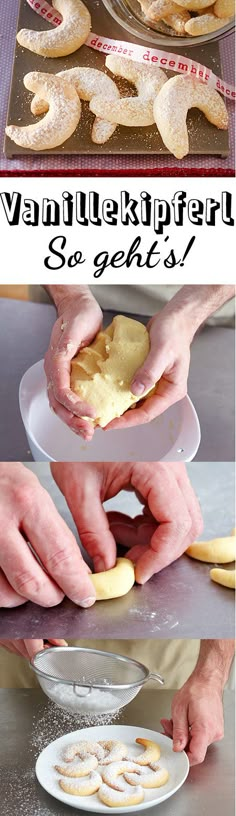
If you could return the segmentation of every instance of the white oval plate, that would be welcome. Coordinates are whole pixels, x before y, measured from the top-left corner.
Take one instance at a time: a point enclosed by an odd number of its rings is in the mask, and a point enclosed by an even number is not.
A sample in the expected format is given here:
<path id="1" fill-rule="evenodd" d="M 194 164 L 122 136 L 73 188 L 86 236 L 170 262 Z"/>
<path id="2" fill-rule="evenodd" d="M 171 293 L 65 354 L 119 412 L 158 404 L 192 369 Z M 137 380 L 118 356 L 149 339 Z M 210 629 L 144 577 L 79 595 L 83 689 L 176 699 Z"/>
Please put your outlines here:
<path id="1" fill-rule="evenodd" d="M 197 415 L 189 397 L 186 397 L 168 409 L 164 414 L 147 424 L 124 430 L 109 431 L 105 432 L 97 428 L 91 442 L 87 443 L 80 437 L 74 433 L 50 410 L 47 396 L 46 381 L 43 366 L 43 361 L 40 361 L 26 371 L 21 381 L 19 393 L 20 411 L 33 457 L 37 461 L 186 461 L 191 461 L 197 452 L 200 442 L 200 427 Z"/>
<path id="2" fill-rule="evenodd" d="M 94 813 L 111 813 L 111 808 L 100 802 L 97 794 L 87 797 L 80 797 L 65 793 L 59 786 L 58 782 L 61 776 L 53 767 L 61 759 L 66 746 L 82 740 L 88 740 L 95 741 L 112 739 L 124 742 L 130 749 L 131 756 L 137 756 L 140 752 L 140 747 L 135 745 L 136 738 L 140 737 L 150 739 L 158 743 L 161 748 L 160 766 L 166 767 L 169 773 L 169 779 L 166 785 L 157 790 L 145 790 L 145 797 L 142 804 L 129 807 L 115 807 L 113 813 L 137 813 L 142 810 L 149 808 L 162 802 L 173 795 L 184 783 L 189 771 L 189 763 L 187 755 L 183 752 L 177 754 L 172 751 L 172 740 L 157 732 L 139 727 L 111 725 L 112 726 L 98 726 L 79 730 L 65 735 L 49 744 L 39 755 L 36 765 L 36 775 L 39 782 L 44 789 L 55 798 L 75 808 Z"/>

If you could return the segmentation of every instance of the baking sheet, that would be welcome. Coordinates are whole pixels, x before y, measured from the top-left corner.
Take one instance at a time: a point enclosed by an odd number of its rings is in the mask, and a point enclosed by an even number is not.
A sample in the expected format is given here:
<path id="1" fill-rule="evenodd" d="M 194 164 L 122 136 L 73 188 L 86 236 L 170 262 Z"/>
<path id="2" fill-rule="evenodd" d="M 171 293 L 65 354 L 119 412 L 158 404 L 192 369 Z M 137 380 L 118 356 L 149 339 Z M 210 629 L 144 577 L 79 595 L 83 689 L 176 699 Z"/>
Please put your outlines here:
<path id="1" fill-rule="evenodd" d="M 29 109 L 32 96 L 23 86 L 23 76 L 30 71 L 40 71 L 54 73 L 77 66 L 86 66 L 104 70 L 105 56 L 84 45 L 76 52 L 66 57 L 54 59 L 41 57 L 16 44 L 7 124 L 18 124 L 22 126 L 36 122 Z M 89 104 L 83 101 L 81 120 L 75 132 L 62 146 L 49 150 L 41 151 L 43 155 L 52 154 L 143 154 L 147 153 L 165 155 L 170 153 L 163 143 L 155 125 L 143 128 L 127 128 L 119 126 L 109 141 L 103 145 L 95 145 L 91 140 L 90 134 L 94 117 L 89 110 Z M 228 132 L 219 130 L 209 123 L 199 110 L 193 108 L 188 114 L 188 129 L 191 155 L 216 155 L 227 156 L 229 151 Z M 101 0 L 86 0 L 86 4 L 90 11 L 92 19 L 92 29 L 96 34 L 123 40 L 125 36 L 124 29 L 109 15 Z M 178 48 L 178 53 L 203 63 L 221 77 L 219 46 L 216 42 L 211 44 L 194 48 Z M 46 21 L 34 12 L 25 0 L 21 0 L 18 24 L 18 28 L 32 28 L 39 30 L 49 29 Z M 26 154 L 36 155 L 34 151 L 27 150 L 14 144 L 7 136 L 4 145 L 5 155 L 10 159 L 13 155 Z M 115 80 L 122 96 L 136 92 L 129 83 L 117 76 Z M 127 41 L 135 43 L 135 38 L 127 33 Z M 150 45 L 147 38 L 146 46 Z M 167 76 L 173 75 L 170 71 Z"/>

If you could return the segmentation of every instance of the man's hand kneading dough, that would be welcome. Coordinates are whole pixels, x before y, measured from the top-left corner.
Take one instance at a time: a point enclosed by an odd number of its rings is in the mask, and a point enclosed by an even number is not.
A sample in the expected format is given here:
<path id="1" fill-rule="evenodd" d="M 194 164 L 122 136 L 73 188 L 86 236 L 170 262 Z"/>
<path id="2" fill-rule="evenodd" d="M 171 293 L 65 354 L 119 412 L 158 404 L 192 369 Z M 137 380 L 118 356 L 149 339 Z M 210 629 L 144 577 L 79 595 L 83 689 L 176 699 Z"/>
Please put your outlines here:
<path id="1" fill-rule="evenodd" d="M 150 351 L 142 367 L 137 370 L 130 388 L 132 393 L 140 399 L 134 410 L 128 410 L 120 417 L 113 420 L 107 424 L 105 429 L 120 429 L 143 424 L 152 420 L 186 395 L 190 358 L 191 343 L 200 326 L 224 303 L 234 296 L 234 287 L 221 285 L 191 285 L 181 287 L 175 296 L 156 314 L 150 320 L 147 326 L 150 340 Z M 69 427 L 88 441 L 92 438 L 94 431 L 92 423 L 81 417 L 96 418 L 96 411 L 86 403 L 81 401 L 70 387 L 71 360 L 82 348 L 91 344 L 101 327 L 102 315 L 100 307 L 88 286 L 54 286 L 45 286 L 57 309 L 58 316 L 52 332 L 49 348 L 45 357 L 45 369 L 48 386 L 48 395 L 50 406 Z M 127 312 L 132 311 L 131 287 L 127 286 Z M 155 393 L 142 402 L 142 395 L 156 384 Z M 119 305 L 116 301 L 114 288 L 114 310 L 119 311 Z"/>
<path id="2" fill-rule="evenodd" d="M 50 407 L 73 431 L 88 440 L 92 438 L 94 431 L 92 424 L 81 418 L 85 416 L 93 418 L 97 415 L 93 407 L 80 400 L 70 387 L 71 360 L 83 346 L 90 345 L 101 328 L 102 320 L 102 311 L 87 286 L 55 286 L 47 288 L 52 296 L 57 309 L 58 317 L 53 327 L 48 350 L 45 356 L 45 371 L 47 379 L 47 388 Z"/>
<path id="3" fill-rule="evenodd" d="M 92 558 L 96 573 L 113 568 L 116 561 L 116 541 L 128 548 L 128 556 L 136 565 L 135 577 L 137 582 L 143 584 L 153 575 L 181 556 L 192 541 L 201 533 L 203 524 L 199 504 L 189 481 L 185 466 L 180 463 L 53 463 L 51 467 L 52 473 L 67 502 L 75 521 L 83 546 Z M 134 519 L 120 512 L 105 512 L 103 502 L 115 496 L 123 489 L 133 490 L 144 506 L 142 512 Z"/>

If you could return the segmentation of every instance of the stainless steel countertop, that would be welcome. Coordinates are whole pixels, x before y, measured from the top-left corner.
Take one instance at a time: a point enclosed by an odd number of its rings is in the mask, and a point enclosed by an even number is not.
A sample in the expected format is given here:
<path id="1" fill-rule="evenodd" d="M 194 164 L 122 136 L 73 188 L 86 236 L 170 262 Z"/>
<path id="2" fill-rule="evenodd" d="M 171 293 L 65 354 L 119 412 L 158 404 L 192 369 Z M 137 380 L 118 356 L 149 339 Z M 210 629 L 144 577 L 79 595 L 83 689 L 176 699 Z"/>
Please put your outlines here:
<path id="1" fill-rule="evenodd" d="M 0 461 L 31 461 L 32 457 L 30 452 L 18 406 L 18 390 L 20 381 L 26 369 L 43 357 L 47 348 L 53 323 L 55 319 L 55 311 L 53 306 L 46 304 L 39 304 L 1 298 L 0 303 L 0 320 L 1 332 L 0 355 L 0 375 L 2 387 L 0 413 Z M 197 336 L 192 344 L 191 361 L 188 390 L 198 413 L 202 432 L 202 439 L 195 461 L 233 461 L 234 454 L 234 329 L 219 327 L 206 327 Z M 106 325 L 114 314 L 104 312 L 104 322 Z"/>
<path id="2" fill-rule="evenodd" d="M 227 638 L 234 637 L 234 592 L 211 581 L 209 575 L 211 565 L 202 563 L 183 556 L 148 582 L 144 587 L 136 586 L 123 598 L 98 603 L 84 611 L 65 598 L 61 605 L 48 610 L 30 603 L 12 610 L 0 610 L 0 638 L 56 637 L 73 638 L 165 638 Z M 192 462 L 187 467 L 189 476 L 200 501 L 204 520 L 204 532 L 201 538 L 209 539 L 222 535 L 228 535 L 234 525 L 234 463 L 200 463 Z M 36 473 L 44 486 L 48 489 L 58 509 L 74 533 L 76 529 L 65 501 L 52 478 L 48 463 L 33 463 L 28 466 Z M 118 496 L 105 504 L 110 509 L 119 509 L 133 516 L 141 509 L 134 493 L 122 491 Z"/>
<path id="3" fill-rule="evenodd" d="M 47 794 L 37 782 L 34 771 L 36 758 L 42 749 L 54 739 L 64 733 L 78 729 L 78 722 L 72 718 L 64 723 L 63 713 L 48 702 L 41 691 L 31 690 L 2 690 L 0 692 L 0 732 L 1 816 L 72 816 L 87 816 L 84 810 L 80 810 L 64 805 Z M 223 741 L 211 746 L 203 764 L 192 768 L 184 785 L 173 797 L 161 804 L 143 812 L 147 816 L 200 816 L 208 816 L 212 814 L 216 816 L 234 816 L 234 717 L 233 713 L 234 699 L 233 692 L 227 691 L 224 696 L 225 736 Z M 123 712 L 119 720 L 119 724 L 139 726 L 161 731 L 160 718 L 169 715 L 173 691 L 149 691 L 145 690 L 140 693 Z"/>

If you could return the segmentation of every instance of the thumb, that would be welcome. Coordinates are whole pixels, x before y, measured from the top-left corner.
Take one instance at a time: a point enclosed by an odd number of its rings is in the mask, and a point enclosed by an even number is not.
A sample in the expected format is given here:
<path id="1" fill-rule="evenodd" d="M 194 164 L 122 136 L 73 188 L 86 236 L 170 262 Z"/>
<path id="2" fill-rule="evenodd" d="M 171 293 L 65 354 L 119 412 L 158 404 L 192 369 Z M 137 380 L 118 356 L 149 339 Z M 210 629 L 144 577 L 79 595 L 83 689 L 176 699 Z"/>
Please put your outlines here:
<path id="1" fill-rule="evenodd" d="M 189 731 L 187 715 L 187 707 L 181 711 L 181 713 L 177 715 L 173 713 L 173 750 L 177 752 L 184 750 L 184 749 L 188 743 L 189 739 Z"/>
<path id="2" fill-rule="evenodd" d="M 158 381 L 161 377 L 166 367 L 167 361 L 164 352 L 152 345 L 149 353 L 143 365 L 135 373 L 131 386 L 131 391 L 137 396 L 139 396 L 152 388 Z"/>

